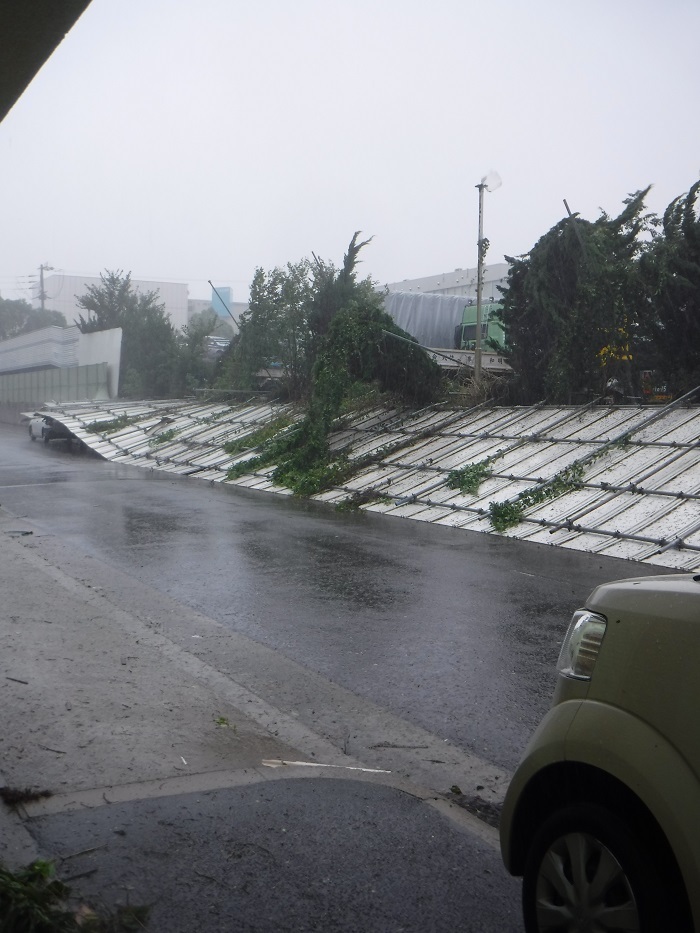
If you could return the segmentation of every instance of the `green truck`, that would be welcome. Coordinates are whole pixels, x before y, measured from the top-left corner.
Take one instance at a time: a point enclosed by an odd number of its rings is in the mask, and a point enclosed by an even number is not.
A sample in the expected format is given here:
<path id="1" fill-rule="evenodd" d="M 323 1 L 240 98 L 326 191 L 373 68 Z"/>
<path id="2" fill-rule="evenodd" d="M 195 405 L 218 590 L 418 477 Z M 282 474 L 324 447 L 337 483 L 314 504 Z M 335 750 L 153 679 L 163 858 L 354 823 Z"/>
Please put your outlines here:
<path id="1" fill-rule="evenodd" d="M 504 341 L 504 332 L 501 323 L 495 318 L 502 307 L 502 303 L 491 299 L 482 301 L 481 312 L 482 321 L 481 328 L 481 346 L 483 350 L 493 346 L 492 341 L 498 346 L 502 346 Z M 465 350 L 472 350 L 476 349 L 477 317 L 476 299 L 469 299 L 464 307 L 462 315 L 462 322 L 456 326 L 454 334 L 454 345 L 456 349 Z"/>

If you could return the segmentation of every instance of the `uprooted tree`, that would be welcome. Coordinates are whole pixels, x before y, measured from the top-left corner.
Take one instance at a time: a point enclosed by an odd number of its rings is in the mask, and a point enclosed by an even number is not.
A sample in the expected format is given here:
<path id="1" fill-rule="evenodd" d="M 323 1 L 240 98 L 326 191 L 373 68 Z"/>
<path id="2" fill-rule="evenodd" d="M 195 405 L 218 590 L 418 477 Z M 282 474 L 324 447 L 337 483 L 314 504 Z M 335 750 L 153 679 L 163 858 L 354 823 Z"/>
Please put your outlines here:
<path id="1" fill-rule="evenodd" d="M 357 231 L 352 238 L 340 269 L 316 256 L 267 272 L 257 268 L 251 287 L 249 308 L 241 318 L 240 329 L 229 354 L 222 360 L 218 382 L 220 388 L 254 389 L 262 373 L 274 366 L 282 370 L 281 388 L 291 399 L 307 399 L 312 391 L 315 364 L 327 347 L 326 339 L 335 318 L 341 311 L 374 308 L 382 312 L 382 298 L 371 278 L 357 279 L 357 270 L 360 252 L 371 240 L 359 241 Z M 409 350 L 396 349 L 386 355 L 390 367 Z M 384 323 L 389 330 L 395 329 L 392 319 L 386 314 Z"/>
<path id="2" fill-rule="evenodd" d="M 251 295 L 251 310 L 241 323 L 240 339 L 228 362 L 226 374 L 229 378 L 250 379 L 257 369 L 277 359 L 285 368 L 288 391 L 307 403 L 305 418 L 265 444 L 256 461 L 256 465 L 276 463 L 275 480 L 301 494 L 312 494 L 339 480 L 350 468 L 345 452 L 331 453 L 328 436 L 337 419 L 349 405 L 371 387 L 411 405 L 427 404 L 436 398 L 441 382 L 440 369 L 411 336 L 396 326 L 383 307 L 383 297 L 370 278 L 358 282 L 355 271 L 359 252 L 369 241 L 359 243 L 355 232 L 340 269 L 315 257 L 266 275 L 259 269 Z M 255 465 L 248 461 L 241 469 L 249 469 Z"/>

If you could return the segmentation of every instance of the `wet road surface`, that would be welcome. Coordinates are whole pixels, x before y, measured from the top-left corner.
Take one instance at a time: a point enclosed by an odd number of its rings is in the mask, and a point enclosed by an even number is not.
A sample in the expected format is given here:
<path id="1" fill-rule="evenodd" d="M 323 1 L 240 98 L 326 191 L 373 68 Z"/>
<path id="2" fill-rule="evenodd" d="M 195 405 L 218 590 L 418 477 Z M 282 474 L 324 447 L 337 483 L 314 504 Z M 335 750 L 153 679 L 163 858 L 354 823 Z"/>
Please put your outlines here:
<path id="1" fill-rule="evenodd" d="M 337 513 L 328 507 L 114 465 L 91 456 L 70 454 L 63 443 L 32 444 L 21 429 L 0 425 L 0 490 L 4 508 L 30 521 L 56 545 L 81 552 L 164 593 L 398 716 L 504 769 L 513 770 L 530 733 L 549 705 L 559 644 L 571 614 L 597 583 L 623 576 L 653 573 L 641 565 L 377 515 Z"/>
<path id="2" fill-rule="evenodd" d="M 72 875 L 78 875 L 81 897 L 112 910 L 127 895 L 132 905 L 151 905 L 149 933 L 312 933 L 521 933 L 519 882 L 505 875 L 497 850 L 471 834 L 460 831 L 423 803 L 395 789 L 352 781 L 303 779 L 123 804 L 35 819 L 32 829 L 43 849 L 55 853 Z"/>

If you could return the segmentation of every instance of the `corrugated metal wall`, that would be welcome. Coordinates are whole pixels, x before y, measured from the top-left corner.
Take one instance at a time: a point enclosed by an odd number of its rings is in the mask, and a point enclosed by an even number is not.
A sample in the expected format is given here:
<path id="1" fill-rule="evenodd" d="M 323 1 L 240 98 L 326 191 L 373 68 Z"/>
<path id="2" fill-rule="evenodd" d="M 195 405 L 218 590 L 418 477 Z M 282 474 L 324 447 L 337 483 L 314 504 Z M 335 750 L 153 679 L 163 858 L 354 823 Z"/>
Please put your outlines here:
<path id="1" fill-rule="evenodd" d="M 39 407 L 50 401 L 58 402 L 79 399 L 109 399 L 108 382 L 108 363 L 97 363 L 91 365 L 66 368 L 55 368 L 9 374 L 0 374 L 0 404 L 24 407 Z"/>
<path id="2" fill-rule="evenodd" d="M 685 570 L 700 570 L 700 407 L 676 403 L 664 408 L 615 406 L 497 408 L 485 404 L 468 410 L 437 406 L 418 411 L 378 409 L 357 415 L 331 438 L 333 448 L 344 451 L 358 465 L 355 474 L 344 484 L 315 498 L 337 505 L 363 493 L 365 509 L 470 531 L 494 533 L 492 504 L 524 504 L 518 522 L 502 533 L 507 536 Z M 281 414 L 295 416 L 292 408 L 271 404 L 219 405 L 184 402 L 145 402 L 128 404 L 65 405 L 50 412 L 107 460 L 287 495 L 291 492 L 272 483 L 272 466 L 229 480 L 228 469 L 254 456 L 253 447 L 231 456 L 223 449 L 226 441 L 244 439 Z M 485 475 L 474 491 L 466 493 L 450 486 L 450 472 L 475 464 L 484 466 Z M 531 494 L 571 475 L 576 479 L 539 500 Z M 95 423 L 112 422 L 109 430 Z"/>

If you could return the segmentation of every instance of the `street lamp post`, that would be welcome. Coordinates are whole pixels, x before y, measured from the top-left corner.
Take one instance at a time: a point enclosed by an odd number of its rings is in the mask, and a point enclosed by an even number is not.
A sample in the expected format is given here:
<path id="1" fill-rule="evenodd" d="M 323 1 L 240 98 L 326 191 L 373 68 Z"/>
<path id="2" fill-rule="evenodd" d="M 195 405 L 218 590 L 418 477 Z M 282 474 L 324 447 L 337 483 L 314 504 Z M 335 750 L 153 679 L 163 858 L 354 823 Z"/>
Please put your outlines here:
<path id="1" fill-rule="evenodd" d="M 476 332 L 474 374 L 475 381 L 478 385 L 481 380 L 481 343 L 482 309 L 483 267 L 483 197 L 485 184 L 484 180 L 477 186 L 479 193 L 479 216 L 478 249 L 477 284 L 476 323 Z"/>
<path id="2" fill-rule="evenodd" d="M 491 191 L 496 190 L 502 183 L 498 173 L 491 171 L 488 175 L 482 178 L 480 183 L 476 186 L 479 192 L 479 218 L 478 241 L 477 290 L 476 319 L 476 332 L 474 370 L 474 379 L 477 384 L 481 382 L 482 362 L 481 357 L 482 313 L 483 268 L 486 249 L 486 242 L 483 236 L 483 198 L 484 190 Z"/>

